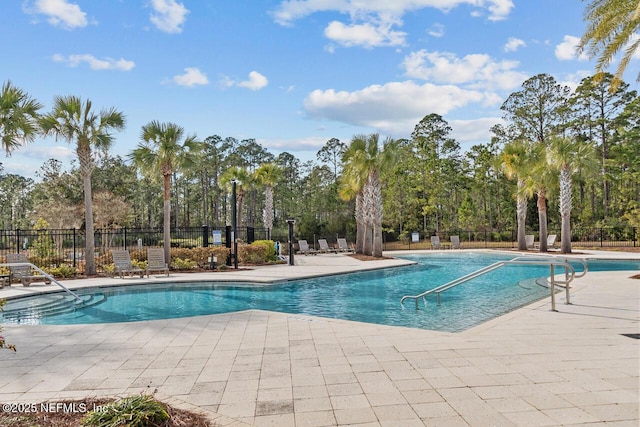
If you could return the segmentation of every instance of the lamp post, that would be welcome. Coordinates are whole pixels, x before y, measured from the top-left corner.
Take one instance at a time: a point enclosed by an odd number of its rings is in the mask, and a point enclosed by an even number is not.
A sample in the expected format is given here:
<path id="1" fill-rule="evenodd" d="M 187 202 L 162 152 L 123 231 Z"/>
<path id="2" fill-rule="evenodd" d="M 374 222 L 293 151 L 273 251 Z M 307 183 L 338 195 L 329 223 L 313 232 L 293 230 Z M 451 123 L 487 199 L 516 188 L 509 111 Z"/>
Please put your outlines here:
<path id="1" fill-rule="evenodd" d="M 288 227 L 289 259 L 289 265 L 293 266 L 294 264 L 295 266 L 294 259 L 293 236 L 293 226 L 296 220 L 290 219 L 287 220 Z"/>
<path id="2" fill-rule="evenodd" d="M 238 270 L 238 258 L 237 229 L 237 201 L 236 188 L 237 182 L 236 179 L 232 180 L 232 232 L 233 250 L 234 268 Z"/>

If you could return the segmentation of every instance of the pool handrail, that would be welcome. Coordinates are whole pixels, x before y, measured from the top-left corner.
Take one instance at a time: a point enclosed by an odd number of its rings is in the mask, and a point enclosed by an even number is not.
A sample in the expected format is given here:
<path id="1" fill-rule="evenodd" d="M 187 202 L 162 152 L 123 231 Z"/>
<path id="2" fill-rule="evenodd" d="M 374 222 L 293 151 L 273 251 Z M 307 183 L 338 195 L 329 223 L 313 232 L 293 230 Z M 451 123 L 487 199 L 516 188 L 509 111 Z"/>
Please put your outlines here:
<path id="1" fill-rule="evenodd" d="M 404 301 L 408 299 L 414 299 L 416 306 L 416 311 L 419 307 L 418 300 L 422 298 L 426 305 L 426 296 L 433 293 L 437 293 L 438 305 L 440 302 L 440 294 L 445 291 L 451 288 L 509 264 L 534 265 L 548 265 L 550 269 L 550 277 L 549 277 L 551 292 L 552 311 L 555 311 L 555 285 L 565 285 L 566 295 L 566 304 L 570 304 L 569 293 L 570 288 L 569 284 L 575 277 L 583 277 L 588 271 L 587 262 L 583 259 L 572 259 L 572 261 L 580 262 L 584 268 L 580 275 L 576 275 L 575 269 L 569 264 L 569 258 L 563 257 L 533 256 L 522 256 L 508 260 L 496 262 L 473 272 L 417 295 L 406 295 L 402 297 L 400 302 L 404 307 Z M 565 280 L 557 280 L 555 277 L 555 266 L 563 267 L 565 270 Z"/>
<path id="2" fill-rule="evenodd" d="M 31 263 L 19 262 L 21 263 L 0 263 L 0 267 L 9 267 L 13 266 L 18 267 L 25 266 L 29 266 L 35 270 L 43 276 L 60 287 L 66 292 L 76 299 L 80 303 L 84 303 L 83 299 L 75 293 L 59 282 L 52 276 L 35 265 Z"/>

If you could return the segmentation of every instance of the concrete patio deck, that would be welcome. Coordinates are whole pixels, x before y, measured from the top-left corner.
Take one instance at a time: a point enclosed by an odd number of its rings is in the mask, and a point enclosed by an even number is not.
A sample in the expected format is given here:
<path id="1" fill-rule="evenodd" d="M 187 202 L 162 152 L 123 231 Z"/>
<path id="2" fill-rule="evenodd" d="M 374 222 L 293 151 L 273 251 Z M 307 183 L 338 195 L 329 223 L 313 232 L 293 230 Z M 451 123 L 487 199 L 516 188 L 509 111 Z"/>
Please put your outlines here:
<path id="1" fill-rule="evenodd" d="M 4 336 L 18 347 L 18 352 L 0 351 L 0 402 L 40 403 L 64 399 L 157 392 L 158 398 L 177 406 L 203 410 L 219 425 L 327 426 L 344 425 L 381 426 L 509 426 L 584 425 L 637 426 L 640 419 L 640 340 L 623 334 L 640 335 L 640 280 L 631 279 L 631 272 L 590 273 L 574 282 L 570 306 L 558 295 L 558 312 L 551 312 L 548 298 L 458 334 L 446 333 L 255 310 L 179 319 L 111 324 L 55 326 L 5 326 Z M 298 266 L 277 266 L 226 273 L 207 273 L 207 279 L 238 280 L 286 280 L 301 276 L 335 273 L 399 264 L 398 260 L 363 262 L 340 255 L 297 256 Z M 0 297 L 49 289 L 35 284 L 28 288 L 14 287 L 0 291 Z M 70 286 L 108 285 L 105 279 L 65 282 Z M 171 280 L 200 280 L 193 275 L 174 275 Z M 141 279 L 108 279 L 120 283 L 142 283 Z"/>

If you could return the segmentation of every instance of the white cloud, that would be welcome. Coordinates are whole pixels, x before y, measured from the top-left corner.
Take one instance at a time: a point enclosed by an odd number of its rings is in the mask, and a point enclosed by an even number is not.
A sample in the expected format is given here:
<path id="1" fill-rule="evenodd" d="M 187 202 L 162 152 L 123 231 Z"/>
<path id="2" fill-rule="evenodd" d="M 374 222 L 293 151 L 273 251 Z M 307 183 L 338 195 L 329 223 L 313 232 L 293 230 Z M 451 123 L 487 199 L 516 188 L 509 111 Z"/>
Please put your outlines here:
<path id="1" fill-rule="evenodd" d="M 70 30 L 76 28 L 81 28 L 88 25 L 86 14 L 77 4 L 67 2 L 67 0 L 36 0 L 34 6 L 28 10 L 31 13 L 46 15 L 49 23 L 54 26 Z"/>
<path id="2" fill-rule="evenodd" d="M 293 21 L 318 12 L 334 11 L 349 15 L 352 19 L 361 19 L 367 16 L 376 16 L 382 21 L 389 19 L 394 20 L 401 18 L 405 13 L 429 7 L 438 9 L 446 12 L 462 4 L 466 4 L 488 10 L 489 14 L 489 20 L 498 20 L 505 19 L 513 7 L 513 0 L 488 0 L 484 1 L 472 0 L 374 0 L 367 1 L 355 0 L 283 0 L 273 13 L 275 21 L 282 25 L 290 25 Z"/>
<path id="3" fill-rule="evenodd" d="M 483 143 L 485 144 L 491 140 L 492 134 L 490 130 L 495 124 L 503 124 L 505 123 L 503 119 L 498 117 L 487 117 L 485 118 L 481 118 L 469 120 L 452 120 L 448 122 L 452 129 L 452 137 L 462 144 L 478 144 Z"/>
<path id="4" fill-rule="evenodd" d="M 427 114 L 432 113 L 443 115 L 457 108 L 463 107 L 471 103 L 479 103 L 486 100 L 486 94 L 480 91 L 467 90 L 451 85 L 440 86 L 427 83 L 420 86 L 411 80 L 402 82 L 392 82 L 382 85 L 374 85 L 355 91 L 316 90 L 310 93 L 304 101 L 304 108 L 309 117 L 336 121 L 356 126 L 369 126 L 393 134 L 409 134 L 417 122 Z"/>
<path id="5" fill-rule="evenodd" d="M 254 91 L 260 90 L 268 85 L 268 80 L 265 76 L 260 73 L 256 71 L 251 71 L 249 74 L 249 79 L 244 81 L 237 81 L 225 76 L 220 79 L 219 83 L 221 87 L 225 88 L 233 86 L 237 86 L 247 88 Z"/>
<path id="6" fill-rule="evenodd" d="M 558 44 L 555 49 L 555 55 L 557 59 L 562 60 L 576 60 L 584 61 L 588 60 L 588 56 L 586 52 L 584 52 L 578 56 L 576 48 L 581 38 L 575 36 L 565 35 L 562 43 Z"/>
<path id="7" fill-rule="evenodd" d="M 312 136 L 308 137 L 291 139 L 258 139 L 256 142 L 260 143 L 264 147 L 280 151 L 294 152 L 301 151 L 316 151 L 322 148 L 327 142 L 328 138 L 324 136 Z"/>
<path id="8" fill-rule="evenodd" d="M 76 67 L 83 62 L 87 63 L 92 70 L 113 70 L 128 71 L 134 68 L 136 64 L 132 61 L 123 59 L 116 60 L 111 58 L 99 59 L 90 54 L 73 54 L 66 57 L 60 54 L 56 54 L 52 57 L 55 62 L 63 62 L 72 67 Z"/>
<path id="9" fill-rule="evenodd" d="M 186 16 L 190 11 L 185 7 L 183 3 L 179 3 L 174 0 L 151 0 L 151 5 L 154 11 L 150 17 L 150 21 L 160 30 L 169 33 L 178 33 L 182 32 L 182 26 L 186 20 Z"/>
<path id="10" fill-rule="evenodd" d="M 499 89 L 508 90 L 519 86 L 529 75 L 515 70 L 520 64 L 516 61 L 496 61 L 487 54 L 471 54 L 459 59 L 455 54 L 446 52 L 430 52 L 423 50 L 411 53 L 405 57 L 403 64 L 407 76 L 447 84 L 465 84 L 472 88 Z"/>
<path id="11" fill-rule="evenodd" d="M 263 88 L 268 85 L 268 79 L 263 75 L 255 71 L 251 71 L 249 74 L 249 80 L 243 81 L 238 83 L 238 86 L 247 88 L 255 91 Z"/>
<path id="12" fill-rule="evenodd" d="M 434 23 L 427 31 L 430 36 L 435 37 L 443 37 L 445 34 L 445 29 L 444 25 L 438 23 Z"/>
<path id="13" fill-rule="evenodd" d="M 511 37 L 510 37 L 504 47 L 504 51 L 507 52 L 513 52 L 517 51 L 520 47 L 525 47 L 526 43 L 522 40 L 517 38 Z"/>
<path id="14" fill-rule="evenodd" d="M 185 73 L 181 75 L 177 75 L 172 78 L 173 82 L 181 86 L 192 87 L 198 85 L 205 85 L 209 84 L 206 74 L 202 73 L 198 68 L 192 67 L 188 67 L 184 69 Z"/>
<path id="15" fill-rule="evenodd" d="M 357 24 L 346 25 L 337 21 L 332 21 L 325 29 L 324 33 L 327 38 L 346 47 L 359 46 L 367 48 L 382 46 L 391 46 L 404 45 L 405 41 L 406 33 L 392 30 L 391 24 L 385 23 L 377 26 L 371 23 Z"/>

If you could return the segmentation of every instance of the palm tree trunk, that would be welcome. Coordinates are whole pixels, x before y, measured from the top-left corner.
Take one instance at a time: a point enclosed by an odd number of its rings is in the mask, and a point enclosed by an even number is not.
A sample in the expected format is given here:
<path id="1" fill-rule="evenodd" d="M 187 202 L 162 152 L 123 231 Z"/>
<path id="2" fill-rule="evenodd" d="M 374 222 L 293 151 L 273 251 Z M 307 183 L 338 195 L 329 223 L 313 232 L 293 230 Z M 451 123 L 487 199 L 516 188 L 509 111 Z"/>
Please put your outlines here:
<path id="1" fill-rule="evenodd" d="M 548 236 L 547 227 L 546 196 L 546 188 L 543 187 L 539 189 L 538 194 L 537 204 L 539 219 L 539 238 L 540 252 L 548 252 L 547 239 Z"/>
<path id="2" fill-rule="evenodd" d="M 85 241 L 85 274 L 88 276 L 96 274 L 95 253 L 95 243 L 94 228 L 92 206 L 92 194 L 91 177 L 90 173 L 86 173 L 83 171 L 82 173 L 85 209 L 85 234 L 86 232 Z"/>
<path id="3" fill-rule="evenodd" d="M 171 202 L 170 198 L 171 194 L 171 174 L 164 174 L 163 177 L 164 194 L 163 207 L 163 236 L 165 259 L 168 264 L 171 265 L 171 247 L 170 228 Z"/>
<path id="4" fill-rule="evenodd" d="M 382 198 L 380 181 L 377 173 L 373 173 L 370 177 L 371 190 L 370 192 L 373 212 L 373 242 L 372 255 L 375 257 L 382 257 Z"/>
<path id="5" fill-rule="evenodd" d="M 521 188 L 525 184 L 523 180 L 518 180 L 517 210 L 517 234 L 518 250 L 527 250 L 526 239 L 526 221 L 527 201 L 526 196 L 520 194 L 521 192 Z"/>
<path id="6" fill-rule="evenodd" d="M 362 210 L 363 208 L 363 195 L 361 190 L 356 196 L 355 207 L 355 217 L 357 229 L 356 230 L 356 253 L 361 254 L 363 253 L 365 236 L 365 231 L 366 227 L 363 218 Z"/>
<path id="7" fill-rule="evenodd" d="M 572 206 L 571 199 L 572 196 L 571 171 L 568 167 L 563 167 L 560 171 L 560 200 L 561 222 L 561 253 L 572 253 L 571 242 L 571 238 L 570 219 Z"/>

